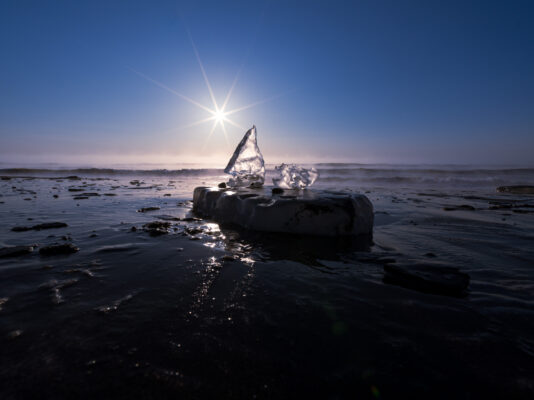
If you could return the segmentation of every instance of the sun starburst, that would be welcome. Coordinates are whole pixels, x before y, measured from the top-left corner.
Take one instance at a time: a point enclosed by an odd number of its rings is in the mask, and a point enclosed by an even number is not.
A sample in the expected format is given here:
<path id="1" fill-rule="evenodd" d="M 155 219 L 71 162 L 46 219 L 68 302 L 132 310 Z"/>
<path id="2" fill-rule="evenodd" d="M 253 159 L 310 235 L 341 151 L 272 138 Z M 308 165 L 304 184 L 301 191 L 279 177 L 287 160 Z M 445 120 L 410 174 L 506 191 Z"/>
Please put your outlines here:
<path id="1" fill-rule="evenodd" d="M 145 79 L 159 87 L 166 90 L 171 93 L 206 111 L 209 115 L 205 118 L 187 125 L 181 128 L 187 128 L 209 122 L 212 122 L 212 126 L 205 140 L 204 145 L 205 146 L 218 126 L 220 126 L 225 138 L 227 144 L 229 145 L 228 135 L 225 124 L 227 123 L 244 131 L 246 129 L 234 121 L 229 116 L 282 96 L 282 94 L 251 103 L 247 105 L 230 110 L 226 110 L 229 101 L 241 74 L 241 67 L 236 75 L 221 107 L 218 104 L 197 49 L 189 32 L 188 34 L 192 47 L 210 96 L 212 103 L 211 107 L 202 104 L 176 91 L 162 83 L 140 72 L 130 68 L 134 72 Z"/>

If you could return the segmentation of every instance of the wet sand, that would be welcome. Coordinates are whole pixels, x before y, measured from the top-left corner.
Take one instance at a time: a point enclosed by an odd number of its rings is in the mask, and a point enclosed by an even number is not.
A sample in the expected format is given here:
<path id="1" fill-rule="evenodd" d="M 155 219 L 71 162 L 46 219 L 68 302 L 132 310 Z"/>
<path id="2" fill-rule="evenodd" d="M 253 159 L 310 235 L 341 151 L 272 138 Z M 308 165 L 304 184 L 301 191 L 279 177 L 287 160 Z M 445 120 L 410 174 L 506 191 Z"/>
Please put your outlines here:
<path id="1" fill-rule="evenodd" d="M 65 175 L 22 177 L 12 174 L 0 180 L 0 247 L 27 246 L 33 249 L 0 258 L 0 398 L 133 398 L 288 398 L 292 397 L 349 398 L 531 398 L 534 394 L 534 269 L 534 199 L 533 195 L 464 188 L 457 190 L 386 185 L 361 188 L 375 205 L 374 243 L 251 233 L 201 220 L 190 213 L 193 186 L 218 184 L 222 176 L 106 176 L 98 173 L 69 178 Z M 437 294 L 385 277 L 384 265 L 450 266 L 470 276 L 469 289 L 460 295 Z M 68 226 L 45 226 L 56 221 Z M 61 246 L 44 253 L 46 246 Z"/>

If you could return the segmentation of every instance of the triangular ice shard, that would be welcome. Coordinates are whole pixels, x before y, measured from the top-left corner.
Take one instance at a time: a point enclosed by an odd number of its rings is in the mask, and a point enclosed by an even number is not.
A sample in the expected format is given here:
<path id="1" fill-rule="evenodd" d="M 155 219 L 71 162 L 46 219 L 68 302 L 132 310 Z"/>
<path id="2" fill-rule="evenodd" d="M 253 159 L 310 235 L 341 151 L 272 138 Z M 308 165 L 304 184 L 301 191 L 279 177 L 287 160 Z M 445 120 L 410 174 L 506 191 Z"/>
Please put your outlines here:
<path id="1" fill-rule="evenodd" d="M 233 175 L 228 184 L 233 187 L 240 186 L 262 187 L 265 177 L 265 169 L 264 160 L 257 144 L 256 127 L 254 126 L 248 130 L 239 144 L 224 171 L 224 172 Z"/>

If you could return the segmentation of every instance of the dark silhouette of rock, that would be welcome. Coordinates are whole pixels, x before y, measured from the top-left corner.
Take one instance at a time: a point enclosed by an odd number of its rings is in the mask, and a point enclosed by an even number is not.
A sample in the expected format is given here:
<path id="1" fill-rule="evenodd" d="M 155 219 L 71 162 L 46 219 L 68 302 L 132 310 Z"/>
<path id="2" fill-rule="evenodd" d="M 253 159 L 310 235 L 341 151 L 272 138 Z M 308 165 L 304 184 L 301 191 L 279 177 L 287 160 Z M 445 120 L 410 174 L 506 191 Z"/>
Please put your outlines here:
<path id="1" fill-rule="evenodd" d="M 169 229 L 171 225 L 171 223 L 170 222 L 160 221 L 154 221 L 149 223 L 148 223 L 143 226 L 143 229 L 147 232 L 152 236 L 157 236 L 169 233 Z"/>
<path id="2" fill-rule="evenodd" d="M 0 258 L 15 257 L 32 253 L 34 249 L 34 246 L 10 246 L 12 247 L 8 247 L 0 248 Z"/>
<path id="3" fill-rule="evenodd" d="M 36 230 L 38 231 L 47 229 L 51 229 L 67 227 L 68 226 L 66 223 L 60 222 L 53 222 L 49 223 L 44 223 L 35 225 L 31 227 L 17 226 L 12 228 L 11 230 L 15 232 L 20 232 L 32 230 Z"/>
<path id="4" fill-rule="evenodd" d="M 141 212 L 142 213 L 152 211 L 160 210 L 160 207 L 144 207 L 146 208 L 142 208 L 138 210 L 137 211 L 137 212 Z"/>
<path id="5" fill-rule="evenodd" d="M 79 251 L 78 247 L 71 243 L 67 243 L 63 244 L 56 244 L 40 248 L 39 253 L 46 256 L 57 255 L 71 254 Z"/>
<path id="6" fill-rule="evenodd" d="M 384 278 L 385 282 L 428 293 L 455 296 L 460 296 L 464 295 L 470 281 L 469 275 L 460 271 L 458 268 L 433 264 L 421 264 L 417 263 L 411 264 L 404 264 L 388 264 L 384 265 L 384 269 L 385 273 Z"/>
<path id="7" fill-rule="evenodd" d="M 497 188 L 497 191 L 502 193 L 521 194 L 534 194 L 534 186 L 524 185 L 515 185 L 513 186 L 501 186 Z"/>
<path id="8" fill-rule="evenodd" d="M 456 206 L 444 207 L 443 210 L 448 211 L 462 210 L 469 211 L 475 211 L 476 209 L 476 208 L 470 205 L 458 205 L 460 206 Z"/>

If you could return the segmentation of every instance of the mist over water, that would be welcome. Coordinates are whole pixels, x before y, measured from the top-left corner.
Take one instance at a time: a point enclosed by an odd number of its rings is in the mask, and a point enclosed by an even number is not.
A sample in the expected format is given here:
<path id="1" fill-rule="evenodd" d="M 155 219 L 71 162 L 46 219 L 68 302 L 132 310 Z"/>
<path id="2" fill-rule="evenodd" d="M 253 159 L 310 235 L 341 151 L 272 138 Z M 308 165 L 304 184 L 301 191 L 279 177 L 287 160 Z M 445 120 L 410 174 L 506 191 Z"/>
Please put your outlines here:
<path id="1" fill-rule="evenodd" d="M 386 185 L 403 186 L 414 186 L 421 185 L 428 186 L 485 188 L 503 185 L 515 185 L 528 184 L 534 177 L 534 167 L 526 166 L 516 166 L 433 164 L 375 164 L 353 163 L 317 163 L 315 164 L 301 164 L 306 167 L 315 167 L 320 175 L 314 186 L 318 188 L 351 187 L 355 190 L 359 187 L 370 187 Z M 75 175 L 138 176 L 198 178 L 205 177 L 224 180 L 229 176 L 224 174 L 222 166 L 201 163 L 165 164 L 121 164 L 101 166 L 73 165 L 46 163 L 48 164 L 20 165 L 0 163 L 0 175 L 4 174 L 49 176 L 64 175 Z M 266 164 L 266 184 L 272 184 L 272 179 L 276 174 L 273 164 Z"/>

